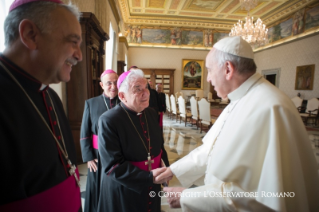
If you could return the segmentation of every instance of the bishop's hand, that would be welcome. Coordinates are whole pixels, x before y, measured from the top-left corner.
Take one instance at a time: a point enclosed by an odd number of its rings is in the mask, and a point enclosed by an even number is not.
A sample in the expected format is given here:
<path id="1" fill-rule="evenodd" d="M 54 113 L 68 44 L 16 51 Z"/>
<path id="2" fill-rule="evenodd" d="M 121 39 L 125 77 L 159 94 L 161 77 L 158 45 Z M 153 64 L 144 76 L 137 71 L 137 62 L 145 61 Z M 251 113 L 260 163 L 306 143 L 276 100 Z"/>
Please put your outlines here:
<path id="1" fill-rule="evenodd" d="M 161 180 L 156 180 L 157 176 L 158 176 L 162 173 L 166 171 L 168 169 L 165 167 L 160 167 L 162 168 L 158 168 L 151 171 L 153 174 L 153 183 L 156 184 L 161 184 L 170 180 L 171 178 L 172 177 L 165 178 L 161 178 Z"/>
<path id="2" fill-rule="evenodd" d="M 181 208 L 180 202 L 180 198 L 182 193 L 185 188 L 179 187 L 164 187 L 163 190 L 164 191 L 168 194 L 167 201 L 169 204 L 171 208 Z"/>
<path id="3" fill-rule="evenodd" d="M 173 174 L 169 166 L 168 168 L 167 166 L 166 170 L 163 171 L 156 175 L 155 180 L 157 182 L 165 182 L 171 180 L 173 176 Z"/>
<path id="4" fill-rule="evenodd" d="M 87 162 L 88 167 L 90 170 L 91 173 L 93 169 L 94 172 L 98 171 L 97 170 L 97 164 L 95 164 L 99 161 L 96 159 L 92 160 Z"/>

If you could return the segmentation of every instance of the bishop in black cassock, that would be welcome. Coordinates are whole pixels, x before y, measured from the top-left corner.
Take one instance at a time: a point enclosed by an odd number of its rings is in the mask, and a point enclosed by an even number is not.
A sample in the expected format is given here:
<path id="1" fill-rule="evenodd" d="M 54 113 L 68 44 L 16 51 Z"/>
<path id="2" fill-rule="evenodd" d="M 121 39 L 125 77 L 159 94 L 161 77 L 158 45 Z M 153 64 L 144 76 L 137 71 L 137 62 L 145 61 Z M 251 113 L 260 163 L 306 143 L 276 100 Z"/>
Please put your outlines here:
<path id="1" fill-rule="evenodd" d="M 123 91 L 119 90 L 119 96 L 122 102 L 112 110 L 104 113 L 99 120 L 99 150 L 102 166 L 102 176 L 101 187 L 98 211 L 117 211 L 126 212 L 160 211 L 161 203 L 161 199 L 158 193 L 162 186 L 153 183 L 153 173 L 148 170 L 160 167 L 161 158 L 167 167 L 169 165 L 166 150 L 165 152 L 163 136 L 157 120 L 158 116 L 154 109 L 148 107 L 149 92 L 147 88 L 147 82 L 141 70 L 132 70 L 121 75 L 118 81 L 118 88 L 123 80 L 122 76 L 134 72 L 133 82 L 127 82 L 129 89 L 136 89 L 132 92 Z M 141 76 L 137 80 L 135 72 L 140 72 Z M 151 167 L 148 166 L 148 160 L 151 164 Z M 154 192 L 155 196 L 149 194 Z M 148 152 L 151 157 L 148 159 Z"/>
<path id="2" fill-rule="evenodd" d="M 102 95 L 86 100 L 85 103 L 85 107 L 82 120 L 81 131 L 81 137 L 80 141 L 82 153 L 83 162 L 89 162 L 94 163 L 98 170 L 93 169 L 92 167 L 88 167 L 88 174 L 87 179 L 84 212 L 92 212 L 97 211 L 97 207 L 98 203 L 100 188 L 101 165 L 99 156 L 98 151 L 98 120 L 101 115 L 106 111 L 110 110 L 116 106 L 120 101 L 117 95 L 117 89 L 116 84 L 118 76 L 113 70 L 108 69 L 103 72 L 100 77 L 101 81 L 100 83 L 102 88 L 104 91 Z"/>
<path id="3" fill-rule="evenodd" d="M 18 212 L 22 211 L 43 212 L 71 212 L 82 211 L 78 171 L 76 169 L 76 152 L 70 126 L 61 101 L 56 92 L 48 86 L 52 83 L 65 82 L 70 81 L 70 74 L 73 65 L 82 60 L 82 54 L 80 48 L 82 31 L 78 18 L 80 14 L 76 7 L 69 5 L 62 5 L 63 1 L 57 0 L 15 0 L 10 7 L 8 15 L 5 21 L 5 35 L 6 47 L 0 57 L 0 97 L 1 101 L 0 120 L 0 163 L 2 171 L 0 178 L 1 185 L 0 192 L 0 212 Z M 45 31 L 38 23 L 39 18 L 45 20 L 46 26 Z M 42 13 L 34 12 L 42 10 Z"/>
<path id="4" fill-rule="evenodd" d="M 72 163 L 76 163 L 76 153 L 71 130 L 60 99 L 56 93 L 48 86 L 44 86 L 37 80 L 17 66 L 4 56 L 0 54 L 0 63 L 18 80 L 37 107 L 52 131 L 53 136 L 23 92 L 6 72 L 2 66 L 0 66 L 0 96 L 1 100 L 0 121 L 0 140 L 1 144 L 0 153 L 1 168 L 5 171 L 0 176 L 1 188 L 0 211 L 56 211 L 52 206 L 59 209 L 59 211 L 78 211 L 73 208 L 75 207 L 81 212 L 80 188 L 76 186 L 73 176 L 70 176 L 67 162 L 57 145 L 53 135 L 58 139 L 59 144 L 63 147 L 62 136 L 64 140 L 68 156 Z M 46 197 L 39 194 L 43 192 L 49 192 L 59 187 L 60 184 L 62 187 L 57 197 L 51 194 Z M 63 183 L 68 183 L 72 185 L 72 190 L 68 187 Z"/>

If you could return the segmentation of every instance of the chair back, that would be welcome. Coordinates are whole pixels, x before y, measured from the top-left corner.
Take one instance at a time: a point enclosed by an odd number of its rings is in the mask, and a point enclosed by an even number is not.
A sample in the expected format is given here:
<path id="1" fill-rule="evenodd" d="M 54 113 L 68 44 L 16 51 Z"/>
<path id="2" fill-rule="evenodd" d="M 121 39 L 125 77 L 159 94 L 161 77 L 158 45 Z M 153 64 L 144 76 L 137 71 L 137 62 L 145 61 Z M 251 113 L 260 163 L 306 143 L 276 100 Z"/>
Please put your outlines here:
<path id="1" fill-rule="evenodd" d="M 178 103 L 179 111 L 181 115 L 185 115 L 186 118 L 186 104 L 185 100 L 181 95 L 178 99 Z"/>
<path id="2" fill-rule="evenodd" d="M 311 111 L 315 110 L 319 108 L 319 100 L 317 98 L 313 98 L 309 100 L 308 99 L 307 105 L 306 112 L 307 114 L 310 110 Z M 312 114 L 317 114 L 318 112 L 319 111 L 316 111 L 312 112 Z"/>
<path id="3" fill-rule="evenodd" d="M 191 109 L 191 113 L 193 118 L 197 119 L 198 116 L 199 118 L 198 113 L 198 108 L 197 103 L 198 105 L 197 101 L 193 95 L 190 100 Z"/>
<path id="4" fill-rule="evenodd" d="M 212 94 L 213 93 L 209 92 L 208 91 L 207 100 L 212 100 Z"/>
<path id="5" fill-rule="evenodd" d="M 172 111 L 171 112 L 175 114 L 177 114 L 176 101 L 174 95 L 171 95 L 170 98 L 171 102 L 170 100 L 171 104 L 171 109 Z"/>
<path id="6" fill-rule="evenodd" d="M 294 104 L 296 108 L 301 107 L 303 99 L 299 98 L 301 97 L 296 96 L 291 99 Z"/>
<path id="7" fill-rule="evenodd" d="M 202 98 L 199 102 L 198 100 L 199 114 L 199 116 L 201 120 L 209 122 L 211 122 L 211 111 L 210 104 L 206 99 Z"/>
<path id="8" fill-rule="evenodd" d="M 171 112 L 171 107 L 169 95 L 165 93 L 165 94 L 166 108 L 168 112 Z"/>
<path id="9" fill-rule="evenodd" d="M 204 96 L 204 91 L 202 90 L 196 90 L 196 98 L 199 99 L 203 98 Z"/>
<path id="10" fill-rule="evenodd" d="M 175 99 L 177 103 L 179 96 L 181 96 L 181 93 L 180 92 L 176 92 L 175 95 Z"/>

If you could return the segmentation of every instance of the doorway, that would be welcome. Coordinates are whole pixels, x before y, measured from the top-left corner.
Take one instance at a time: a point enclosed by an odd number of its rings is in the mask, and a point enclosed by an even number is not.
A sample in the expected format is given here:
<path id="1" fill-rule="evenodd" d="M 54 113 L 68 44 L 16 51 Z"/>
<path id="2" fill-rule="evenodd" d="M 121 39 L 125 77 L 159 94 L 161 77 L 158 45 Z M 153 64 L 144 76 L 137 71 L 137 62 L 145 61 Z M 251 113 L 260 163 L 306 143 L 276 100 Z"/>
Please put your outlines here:
<path id="1" fill-rule="evenodd" d="M 274 69 L 262 70 L 261 75 L 271 83 L 274 85 L 279 88 L 280 76 L 281 69 L 279 68 Z"/>

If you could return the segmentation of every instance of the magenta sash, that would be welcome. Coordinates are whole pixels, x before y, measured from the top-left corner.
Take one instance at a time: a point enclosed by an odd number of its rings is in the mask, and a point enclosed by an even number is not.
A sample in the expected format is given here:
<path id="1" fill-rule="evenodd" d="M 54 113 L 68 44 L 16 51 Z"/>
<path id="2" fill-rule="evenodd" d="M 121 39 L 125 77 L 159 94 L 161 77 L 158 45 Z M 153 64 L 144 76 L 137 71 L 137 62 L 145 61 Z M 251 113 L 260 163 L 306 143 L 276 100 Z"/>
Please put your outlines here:
<path id="1" fill-rule="evenodd" d="M 72 175 L 62 182 L 55 186 L 31 197 L 13 202 L 0 206 L 0 211 L 7 212 L 19 212 L 24 211 L 41 212 L 45 211 L 46 212 L 78 212 L 81 206 L 80 188 L 78 187 L 76 182 L 74 176 Z M 76 173 L 79 179 L 78 169 L 76 169 Z"/>
<path id="2" fill-rule="evenodd" d="M 163 112 L 160 112 L 159 126 L 162 128 L 163 126 Z"/>
<path id="3" fill-rule="evenodd" d="M 94 149 L 98 149 L 98 136 L 93 134 L 92 137 L 92 144 Z"/>
<path id="4" fill-rule="evenodd" d="M 146 159 L 145 161 L 135 162 L 130 161 L 131 164 L 145 171 L 149 171 L 148 166 L 148 164 L 144 165 L 146 164 L 144 163 L 148 161 Z M 152 160 L 154 160 L 154 163 L 151 164 L 152 170 L 160 167 L 161 161 L 162 149 L 160 153 L 158 156 L 157 156 L 151 159 Z"/>

